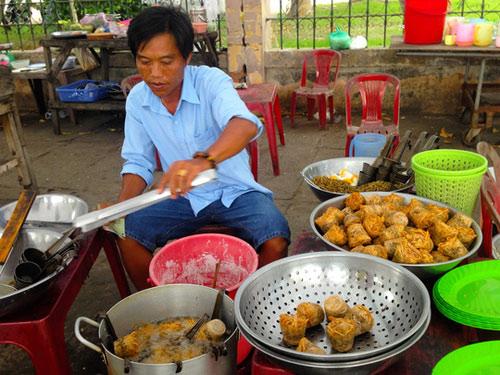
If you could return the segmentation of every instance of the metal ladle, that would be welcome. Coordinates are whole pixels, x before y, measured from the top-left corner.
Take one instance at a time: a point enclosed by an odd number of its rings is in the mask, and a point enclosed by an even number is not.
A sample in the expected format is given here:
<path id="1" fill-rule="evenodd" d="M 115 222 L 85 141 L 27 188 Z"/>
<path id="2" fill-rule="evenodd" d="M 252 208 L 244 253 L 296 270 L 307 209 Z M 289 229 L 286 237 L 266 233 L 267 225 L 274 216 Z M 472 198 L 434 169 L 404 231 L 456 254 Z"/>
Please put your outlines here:
<path id="1" fill-rule="evenodd" d="M 77 237 L 61 248 L 60 246 L 75 229 L 70 229 L 44 252 L 37 249 L 31 248 L 26 249 L 22 254 L 22 258 L 24 261 L 17 265 L 14 271 L 14 277 L 16 288 L 21 289 L 38 281 L 45 274 L 49 273 L 60 264 L 64 254 L 73 249 L 72 245 L 81 238 Z"/>

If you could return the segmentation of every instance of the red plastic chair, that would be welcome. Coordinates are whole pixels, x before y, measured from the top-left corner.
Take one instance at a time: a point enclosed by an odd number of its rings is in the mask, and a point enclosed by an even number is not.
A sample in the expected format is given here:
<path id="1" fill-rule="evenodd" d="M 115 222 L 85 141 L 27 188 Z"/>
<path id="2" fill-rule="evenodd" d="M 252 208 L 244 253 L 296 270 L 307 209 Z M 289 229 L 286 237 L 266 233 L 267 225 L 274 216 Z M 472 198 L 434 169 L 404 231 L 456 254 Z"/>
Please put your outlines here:
<path id="1" fill-rule="evenodd" d="M 120 85 L 123 93 L 126 98 L 127 96 L 130 91 L 135 85 L 143 80 L 142 76 L 139 74 L 135 74 L 130 76 L 126 77 L 122 80 Z"/>
<path id="2" fill-rule="evenodd" d="M 326 128 L 326 103 L 328 102 L 330 121 L 333 122 L 335 113 L 333 96 L 335 83 L 338 76 L 341 59 L 341 54 L 333 50 L 316 50 L 305 56 L 302 68 L 302 74 L 299 88 L 295 89 L 292 94 L 291 101 L 290 118 L 291 126 L 294 127 L 294 119 L 296 108 L 297 96 L 304 96 L 307 100 L 307 114 L 308 120 L 312 120 L 316 100 L 318 103 L 318 107 L 320 127 L 322 129 Z M 307 83 L 308 62 L 315 66 L 315 79 L 312 85 Z M 330 71 L 334 71 L 332 80 L 330 80 Z"/>
<path id="3" fill-rule="evenodd" d="M 492 247 L 493 225 L 495 225 L 498 232 L 500 232 L 500 157 L 493 146 L 485 142 L 479 142 L 477 146 L 477 151 L 482 155 L 491 160 L 494 168 L 493 175 L 489 169 L 483 177 L 481 188 L 481 213 L 482 223 L 483 245 L 480 255 L 484 257 L 491 258 L 492 256 Z"/>
<path id="4" fill-rule="evenodd" d="M 345 87 L 346 124 L 347 132 L 344 155 L 348 157 L 350 143 L 356 134 L 361 133 L 378 133 L 387 135 L 391 134 L 395 135 L 393 150 L 399 142 L 399 117 L 400 95 L 400 82 L 398 78 L 389 74 L 362 74 L 354 77 L 349 80 Z M 388 85 L 391 85 L 393 89 L 393 109 L 392 122 L 389 124 L 384 124 L 382 117 L 382 109 L 386 90 Z M 361 124 L 358 126 L 353 125 L 351 104 L 353 95 L 359 91 L 362 107 L 361 120 Z"/>
<path id="5" fill-rule="evenodd" d="M 256 141 L 252 141 L 247 147 L 247 151 L 249 152 L 250 158 L 251 170 L 255 180 L 258 181 L 258 165 L 259 161 L 258 150 L 258 145 Z M 126 97 L 132 88 L 143 80 L 142 75 L 136 74 L 124 78 L 121 82 L 121 88 L 124 95 Z M 155 157 L 157 166 L 157 170 L 162 170 L 160 159 L 157 151 L 155 151 Z"/>

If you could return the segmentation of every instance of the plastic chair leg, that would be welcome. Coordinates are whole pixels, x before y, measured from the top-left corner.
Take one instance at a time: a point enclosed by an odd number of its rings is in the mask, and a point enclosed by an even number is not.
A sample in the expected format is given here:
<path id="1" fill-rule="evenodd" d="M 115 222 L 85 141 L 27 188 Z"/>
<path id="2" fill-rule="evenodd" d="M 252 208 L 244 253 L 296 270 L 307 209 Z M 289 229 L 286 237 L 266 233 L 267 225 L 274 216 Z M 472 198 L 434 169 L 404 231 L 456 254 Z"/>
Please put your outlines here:
<path id="1" fill-rule="evenodd" d="M 312 120 L 313 118 L 314 111 L 315 105 L 315 99 L 313 98 L 307 98 L 307 116 L 308 120 Z"/>
<path id="2" fill-rule="evenodd" d="M 259 155 L 258 145 L 257 141 L 253 141 L 249 143 L 248 148 L 250 155 L 251 170 L 254 177 L 255 181 L 258 181 L 258 175 Z"/>
<path id="3" fill-rule="evenodd" d="M 100 230 L 100 235 L 103 236 L 103 247 L 114 278 L 121 297 L 122 299 L 130 295 L 131 293 L 124 270 L 121 260 L 119 251 L 113 234 L 104 230 Z"/>
<path id="4" fill-rule="evenodd" d="M 493 233 L 492 221 L 487 208 L 487 203 L 484 197 L 482 191 L 480 195 L 481 201 L 481 209 L 482 227 L 483 241 L 482 245 L 482 249 L 480 249 L 480 256 L 491 258 L 492 256 L 492 231 Z"/>
<path id="5" fill-rule="evenodd" d="M 290 124 L 293 129 L 294 126 L 294 119 L 296 110 L 296 106 L 297 94 L 294 92 L 293 92 L 291 97 L 290 114 Z"/>
<path id="6" fill-rule="evenodd" d="M 24 349 L 29 355 L 32 361 L 36 374 L 71 374 L 71 369 L 65 343 L 64 332 L 65 313 L 64 316 L 57 316 L 50 323 L 46 319 L 28 324 L 19 324 L 13 323 L 7 327 L 2 327 L 1 331 L 2 343 L 9 343 L 14 344 Z"/>
<path id="7" fill-rule="evenodd" d="M 333 96 L 329 96 L 328 99 L 328 103 L 330 118 L 330 122 L 333 123 L 335 122 L 335 113 L 334 104 L 334 100 Z"/>
<path id="8" fill-rule="evenodd" d="M 326 104 L 327 106 L 326 100 L 326 96 L 321 94 L 318 98 L 319 116 L 320 128 L 322 129 L 326 129 L 327 122 L 326 121 Z"/>
<path id="9" fill-rule="evenodd" d="M 284 131 L 283 126 L 281 113 L 279 97 L 276 95 L 274 100 L 273 103 L 273 108 L 279 135 L 281 145 L 285 145 Z"/>
<path id="10" fill-rule="evenodd" d="M 349 150 L 351 141 L 354 136 L 349 134 L 346 136 L 346 140 L 344 152 L 344 156 L 347 157 L 349 156 Z"/>
<path id="11" fill-rule="evenodd" d="M 267 103 L 269 104 L 264 105 L 263 112 L 265 124 L 266 133 L 268 140 L 269 147 L 273 170 L 274 175 L 277 176 L 280 174 L 279 159 L 278 155 L 276 138 L 276 134 L 274 126 L 273 113 L 272 103 Z"/>

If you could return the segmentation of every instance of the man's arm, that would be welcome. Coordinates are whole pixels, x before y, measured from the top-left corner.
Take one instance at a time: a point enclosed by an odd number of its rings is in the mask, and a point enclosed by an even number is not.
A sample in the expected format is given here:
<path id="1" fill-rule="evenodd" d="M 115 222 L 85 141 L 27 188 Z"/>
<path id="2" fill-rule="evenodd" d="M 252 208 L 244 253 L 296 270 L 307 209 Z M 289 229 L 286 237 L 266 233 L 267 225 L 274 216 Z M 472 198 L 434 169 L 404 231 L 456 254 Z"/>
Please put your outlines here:
<path id="1" fill-rule="evenodd" d="M 257 125 L 250 121 L 239 117 L 233 117 L 223 131 L 217 140 L 211 145 L 207 151 L 210 157 L 215 163 L 219 163 L 235 155 L 244 149 L 251 140 L 257 135 L 258 131 Z M 180 195 L 187 193 L 190 189 L 192 181 L 199 173 L 212 167 L 212 163 L 208 160 L 203 158 L 178 161 L 172 164 L 169 169 L 163 176 L 158 187 L 161 192 L 168 184 L 174 197 Z"/>
<path id="2" fill-rule="evenodd" d="M 137 175 L 127 173 L 122 176 L 122 184 L 121 191 L 118 198 L 118 203 L 128 199 L 142 194 L 147 185 L 143 178 Z"/>

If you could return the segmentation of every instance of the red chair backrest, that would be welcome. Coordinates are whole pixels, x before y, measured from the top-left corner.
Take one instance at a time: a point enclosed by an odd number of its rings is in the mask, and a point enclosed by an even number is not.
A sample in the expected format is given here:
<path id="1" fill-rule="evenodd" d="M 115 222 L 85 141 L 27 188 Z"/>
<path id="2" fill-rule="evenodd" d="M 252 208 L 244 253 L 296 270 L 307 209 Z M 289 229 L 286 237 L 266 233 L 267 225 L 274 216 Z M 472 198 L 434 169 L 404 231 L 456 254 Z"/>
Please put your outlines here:
<path id="1" fill-rule="evenodd" d="M 338 76 L 341 59 L 341 55 L 338 51 L 330 50 L 315 50 L 311 53 L 306 55 L 303 62 L 300 86 L 304 88 L 307 84 L 307 66 L 309 61 L 314 64 L 315 70 L 315 79 L 313 83 L 313 87 L 328 87 L 330 82 L 335 82 Z M 330 79 L 330 73 L 332 70 L 332 66 L 335 70 L 332 81 Z"/>
<path id="2" fill-rule="evenodd" d="M 124 78 L 121 82 L 120 86 L 125 97 L 127 97 L 127 96 L 130 91 L 135 85 L 143 80 L 142 76 L 138 74 L 136 74 Z"/>
<path id="3" fill-rule="evenodd" d="M 382 121 L 382 108 L 387 85 L 392 84 L 394 91 L 393 118 L 393 122 L 396 127 L 399 123 L 400 82 L 398 78 L 389 74 L 360 74 L 350 79 L 347 83 L 345 89 L 346 113 L 346 122 L 349 127 L 352 123 L 351 104 L 353 95 L 355 90 L 359 91 L 362 105 L 362 122 L 371 122 Z"/>

